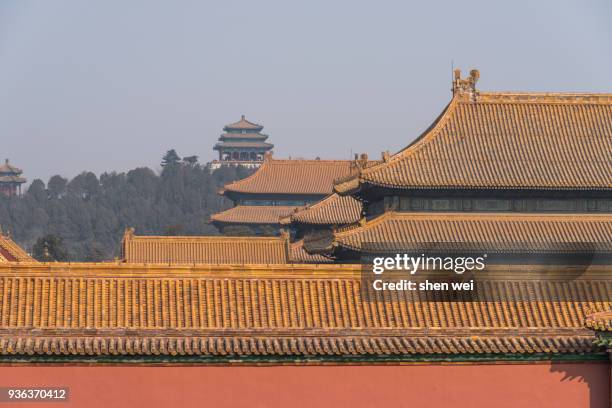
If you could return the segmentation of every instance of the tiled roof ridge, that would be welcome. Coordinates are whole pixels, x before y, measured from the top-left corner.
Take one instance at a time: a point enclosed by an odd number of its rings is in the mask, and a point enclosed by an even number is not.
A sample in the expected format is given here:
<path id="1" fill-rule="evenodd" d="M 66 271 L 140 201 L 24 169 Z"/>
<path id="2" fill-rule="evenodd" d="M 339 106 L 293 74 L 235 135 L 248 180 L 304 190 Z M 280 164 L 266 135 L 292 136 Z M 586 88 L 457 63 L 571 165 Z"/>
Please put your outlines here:
<path id="1" fill-rule="evenodd" d="M 479 92 L 474 101 L 461 100 L 462 103 L 491 103 L 495 102 L 504 103 L 541 103 L 545 104 L 550 103 L 554 104 L 583 103 L 585 104 L 594 103 L 612 104 L 612 93 L 565 92 L 524 92 L 488 91 L 486 92 Z"/>
<path id="2" fill-rule="evenodd" d="M 222 235 L 200 236 L 170 236 L 141 235 L 130 238 L 131 241 L 146 240 L 157 240 L 169 242 L 178 241 L 192 241 L 196 242 L 200 241 L 227 242 L 245 242 L 260 241 L 264 242 L 268 241 L 272 242 L 283 241 L 282 237 L 272 236 L 269 237 L 265 236 L 228 236 Z"/>
<path id="3" fill-rule="evenodd" d="M 262 280 L 331 280 L 335 282 L 350 280 L 360 281 L 363 268 L 362 264 L 294 264 L 290 263 L 280 264 L 253 263 L 249 264 L 173 264 L 175 265 L 137 263 L 129 264 L 118 261 L 110 262 L 26 262 L 12 265 L 0 264 L 0 278 L 7 277 L 66 278 L 90 279 L 134 277 L 136 279 L 144 278 L 209 279 L 218 279 L 233 278 L 257 281 Z M 567 276 L 567 271 L 576 269 L 571 266 L 524 264 L 489 265 L 485 271 L 481 272 L 483 279 L 499 282 L 506 282 L 509 278 L 516 279 L 523 277 L 529 281 L 533 280 L 535 276 L 526 272 L 537 274 L 537 282 L 558 282 L 559 278 Z M 581 279 L 609 279 L 612 265 L 591 265 L 591 267 L 581 275 Z"/>

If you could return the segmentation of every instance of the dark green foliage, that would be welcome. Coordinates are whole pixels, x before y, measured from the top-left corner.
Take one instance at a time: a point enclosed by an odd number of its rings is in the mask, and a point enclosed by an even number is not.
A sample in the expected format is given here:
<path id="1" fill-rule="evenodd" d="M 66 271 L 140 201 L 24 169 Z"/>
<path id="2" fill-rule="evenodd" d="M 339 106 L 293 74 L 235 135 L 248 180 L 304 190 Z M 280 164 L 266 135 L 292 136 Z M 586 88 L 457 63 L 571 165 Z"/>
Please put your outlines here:
<path id="1" fill-rule="evenodd" d="M 42 262 L 65 261 L 69 261 L 70 257 L 62 239 L 52 234 L 48 234 L 38 239 L 34 244 L 32 254 L 34 258 Z"/>
<path id="2" fill-rule="evenodd" d="M 166 153 L 162 158 L 161 166 L 164 167 L 177 165 L 180 161 L 181 159 L 178 155 L 176 151 L 172 149 L 166 152 Z"/>
<path id="3" fill-rule="evenodd" d="M 218 189 L 227 183 L 247 176 L 252 170 L 241 168 L 222 168 L 211 173 L 205 165 L 199 164 L 195 156 L 185 157 L 182 161 L 173 149 L 164 156 L 164 166 L 160 175 L 148 168 L 136 168 L 125 173 L 107 172 L 98 177 L 90 172 L 84 172 L 69 181 L 59 176 L 52 176 L 46 187 L 42 180 L 34 180 L 22 197 L 7 197 L 0 194 L 0 226 L 6 231 L 28 252 L 34 252 L 35 243 L 40 243 L 37 247 L 38 255 L 44 256 L 44 245 L 49 237 L 56 237 L 61 241 L 71 261 L 97 261 L 108 260 L 119 255 L 120 243 L 125 227 L 134 227 L 139 235 L 217 235 L 217 230 L 207 222 L 210 215 L 230 207 L 232 203 L 217 194 Z"/>

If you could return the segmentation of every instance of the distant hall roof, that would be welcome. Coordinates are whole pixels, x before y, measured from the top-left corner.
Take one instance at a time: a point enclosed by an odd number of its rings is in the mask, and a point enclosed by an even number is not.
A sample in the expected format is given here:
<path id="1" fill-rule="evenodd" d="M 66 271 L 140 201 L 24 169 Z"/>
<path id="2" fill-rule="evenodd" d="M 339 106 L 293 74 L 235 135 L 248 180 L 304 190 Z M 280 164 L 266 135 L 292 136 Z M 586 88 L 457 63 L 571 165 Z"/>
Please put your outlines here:
<path id="1" fill-rule="evenodd" d="M 283 194 L 326 195 L 332 193 L 334 180 L 349 174 L 353 168 L 353 161 L 347 160 L 305 160 L 301 159 L 277 160 L 268 155 L 257 171 L 248 177 L 224 186 L 224 192 L 264 194 Z"/>
<path id="2" fill-rule="evenodd" d="M 289 244 L 286 237 L 236 237 L 214 236 L 135 236 L 132 229 L 127 229 L 122 244 L 122 257 L 125 262 L 134 263 L 194 264 L 198 263 L 217 264 L 247 264 L 251 263 L 268 264 L 288 263 Z"/>

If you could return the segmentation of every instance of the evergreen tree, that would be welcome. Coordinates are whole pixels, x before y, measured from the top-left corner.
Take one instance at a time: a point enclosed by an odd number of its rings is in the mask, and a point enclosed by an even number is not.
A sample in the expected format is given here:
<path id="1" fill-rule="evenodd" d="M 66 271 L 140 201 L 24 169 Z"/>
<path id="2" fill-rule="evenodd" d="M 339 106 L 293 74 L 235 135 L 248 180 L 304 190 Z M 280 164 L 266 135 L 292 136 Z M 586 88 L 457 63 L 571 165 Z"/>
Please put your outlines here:
<path id="1" fill-rule="evenodd" d="M 176 149 L 171 149 L 166 152 L 166 153 L 162 158 L 161 166 L 164 167 L 176 165 L 180 162 L 181 158 L 180 158 L 175 150 Z"/>

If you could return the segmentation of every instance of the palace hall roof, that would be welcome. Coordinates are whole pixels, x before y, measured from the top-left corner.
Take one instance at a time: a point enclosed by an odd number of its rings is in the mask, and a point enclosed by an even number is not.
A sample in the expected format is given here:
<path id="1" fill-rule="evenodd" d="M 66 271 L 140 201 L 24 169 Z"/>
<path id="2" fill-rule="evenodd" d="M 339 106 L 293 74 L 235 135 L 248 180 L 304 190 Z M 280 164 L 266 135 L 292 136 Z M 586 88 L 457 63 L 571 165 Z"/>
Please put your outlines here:
<path id="1" fill-rule="evenodd" d="M 37 262 L 29 255 L 18 245 L 9 237 L 0 232 L 0 263 L 5 262 Z"/>
<path id="2" fill-rule="evenodd" d="M 424 245 L 437 244 L 436 249 L 449 250 L 456 248 L 485 250 L 492 253 L 555 252 L 612 252 L 612 215 L 604 214 L 511 213 L 429 212 L 401 212 L 389 211 L 377 217 L 357 225 L 306 236 L 305 247 L 309 252 L 320 253 L 327 253 L 336 248 L 342 248 L 358 251 L 393 252 L 412 248 L 422 250 Z"/>
<path id="3" fill-rule="evenodd" d="M 361 295 L 360 267 L 347 265 L 252 265 L 237 267 L 220 265 L 180 266 L 117 264 L 40 263 L 0 265 L 0 358 L 12 360 L 63 357 L 78 359 L 153 359 L 171 361 L 186 357 L 196 361 L 256 361 L 271 362 L 333 359 L 337 361 L 408 360 L 420 357 L 453 359 L 512 355 L 521 357 L 572 354 L 605 354 L 594 342 L 595 333 L 585 327 L 585 314 L 610 309 L 612 302 L 598 298 L 597 293 L 612 298 L 609 268 L 593 269 L 573 282 L 563 279 L 564 270 L 520 265 L 507 266 L 482 277 L 481 283 L 499 296 L 494 300 L 464 301 L 442 295 L 435 300 L 422 298 L 407 291 L 381 293 L 375 298 L 367 299 Z M 542 294 L 538 300 L 516 300 L 516 291 Z M 518 279 L 522 272 L 542 275 L 540 279 Z"/>
<path id="4" fill-rule="evenodd" d="M 263 126 L 246 120 L 244 115 L 242 115 L 241 119 L 237 122 L 226 125 L 223 129 L 225 131 L 233 131 L 250 130 L 259 131 L 263 130 Z"/>
<path id="5" fill-rule="evenodd" d="M 239 205 L 219 213 L 213 214 L 210 219 L 211 223 L 230 224 L 279 224 L 279 219 L 288 215 L 299 207 L 291 206 L 257 206 Z"/>
<path id="6" fill-rule="evenodd" d="M 213 264 L 247 264 L 251 263 L 268 264 L 283 264 L 288 262 L 289 252 L 289 243 L 287 237 L 237 237 L 215 236 L 136 236 L 132 229 L 127 229 L 122 242 L 122 261 L 129 263 L 143 263 L 186 264 L 206 263 Z"/>
<path id="7" fill-rule="evenodd" d="M 474 87 L 479 73 L 473 70 L 469 79 L 460 79 L 457 72 L 453 98 L 444 111 L 425 132 L 407 147 L 378 165 L 362 169 L 358 174 L 347 176 L 336 185 L 335 190 L 342 193 L 354 192 L 368 186 L 398 189 L 479 189 L 612 190 L 612 94 L 558 93 L 481 92 Z"/>
<path id="8" fill-rule="evenodd" d="M 267 155 L 262 164 L 253 174 L 243 179 L 226 185 L 223 190 L 223 194 L 240 193 L 263 194 L 308 195 L 326 195 L 332 192 L 334 180 L 349 174 L 354 167 L 354 161 L 348 160 L 305 160 L 301 159 L 277 160 Z"/>
<path id="9" fill-rule="evenodd" d="M 285 218 L 281 219 L 281 224 L 296 224 L 319 225 L 338 225 L 355 223 L 360 220 L 362 211 L 362 203 L 351 196 L 342 196 L 334 193 L 315 203 L 309 205 L 301 209 L 298 209 Z"/>

